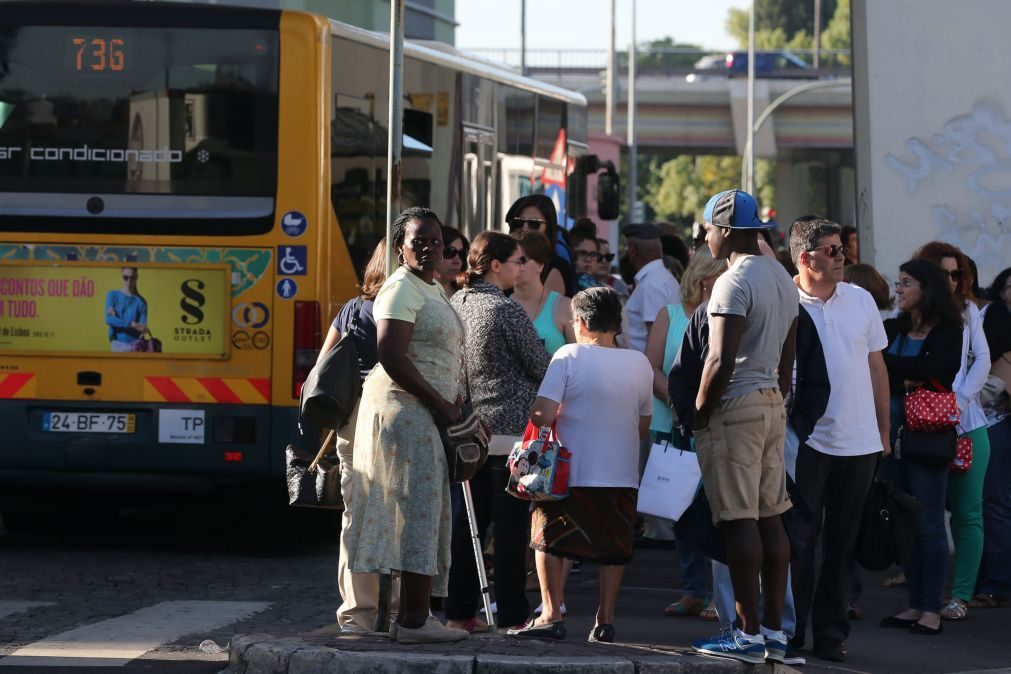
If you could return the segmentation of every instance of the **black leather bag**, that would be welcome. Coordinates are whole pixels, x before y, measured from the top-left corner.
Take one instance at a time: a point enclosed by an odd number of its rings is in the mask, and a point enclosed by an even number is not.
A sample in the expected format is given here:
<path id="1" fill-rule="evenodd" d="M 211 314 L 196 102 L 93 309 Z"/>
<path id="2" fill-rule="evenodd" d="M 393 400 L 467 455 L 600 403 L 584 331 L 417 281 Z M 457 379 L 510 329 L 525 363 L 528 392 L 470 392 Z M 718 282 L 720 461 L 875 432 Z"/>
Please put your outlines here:
<path id="1" fill-rule="evenodd" d="M 359 297 L 352 310 L 352 318 L 349 328 L 338 342 L 310 372 L 302 388 L 300 396 L 300 417 L 321 428 L 341 428 L 347 424 L 362 392 L 360 368 L 357 349 L 353 336 L 358 325 L 359 315 L 363 300 Z"/>
<path id="2" fill-rule="evenodd" d="M 437 422 L 446 455 L 450 483 L 458 483 L 470 481 L 487 460 L 491 434 L 487 426 L 474 411 L 468 394 L 462 408 L 461 421 L 449 427 Z"/>
<path id="3" fill-rule="evenodd" d="M 886 570 L 894 564 L 904 565 L 915 544 L 917 530 L 916 519 L 923 506 L 912 496 L 900 491 L 887 481 L 875 480 L 871 485 L 863 510 L 860 529 L 854 552 L 857 563 L 864 568 L 873 571 Z"/>
<path id="4" fill-rule="evenodd" d="M 897 459 L 913 462 L 929 468 L 946 469 L 954 459 L 957 451 L 958 436 L 954 428 L 939 432 L 912 431 L 903 425 L 899 431 L 895 451 Z"/>
<path id="5" fill-rule="evenodd" d="M 295 506 L 334 509 L 343 509 L 343 501 L 340 489 L 340 479 L 339 460 L 325 458 L 324 456 L 334 437 L 335 431 L 331 429 L 314 460 L 309 455 L 290 444 L 286 448 L 285 454 L 286 472 L 286 482 L 290 505 Z"/>

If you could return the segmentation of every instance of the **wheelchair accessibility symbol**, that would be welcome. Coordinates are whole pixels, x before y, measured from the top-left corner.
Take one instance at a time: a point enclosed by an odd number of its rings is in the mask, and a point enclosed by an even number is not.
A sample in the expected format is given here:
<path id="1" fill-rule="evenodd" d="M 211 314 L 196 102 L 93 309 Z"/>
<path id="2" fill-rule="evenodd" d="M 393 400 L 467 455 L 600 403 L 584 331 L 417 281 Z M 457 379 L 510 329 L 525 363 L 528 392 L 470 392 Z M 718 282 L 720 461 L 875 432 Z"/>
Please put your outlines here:
<path id="1" fill-rule="evenodd" d="M 307 274 L 307 246 L 281 246 L 278 248 L 277 263 L 277 272 L 279 275 L 300 276 Z"/>

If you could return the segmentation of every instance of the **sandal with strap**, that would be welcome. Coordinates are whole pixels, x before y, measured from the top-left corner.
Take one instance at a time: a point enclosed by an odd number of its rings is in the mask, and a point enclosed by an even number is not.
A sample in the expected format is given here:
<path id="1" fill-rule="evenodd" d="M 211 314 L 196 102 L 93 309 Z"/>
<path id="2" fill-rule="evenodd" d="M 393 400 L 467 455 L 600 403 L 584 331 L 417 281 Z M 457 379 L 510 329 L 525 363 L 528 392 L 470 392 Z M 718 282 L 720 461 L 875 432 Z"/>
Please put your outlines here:
<path id="1" fill-rule="evenodd" d="M 987 593 L 978 593 L 968 605 L 969 607 L 976 608 L 1002 608 L 1007 606 L 1008 604 L 1007 600 L 1002 600 L 991 594 Z"/>
<path id="2" fill-rule="evenodd" d="M 719 620 L 718 612 L 714 602 L 710 601 L 704 610 L 699 615 L 699 619 L 706 621 L 712 621 L 714 622 Z"/>
<path id="3" fill-rule="evenodd" d="M 706 600 L 700 597 L 685 596 L 670 605 L 664 609 L 665 615 L 673 617 L 697 616 L 702 613 L 706 606 Z"/>
<path id="4" fill-rule="evenodd" d="M 952 597 L 940 614 L 941 618 L 945 620 L 956 621 L 965 619 L 967 616 L 967 605 L 965 601 L 956 597 Z"/>

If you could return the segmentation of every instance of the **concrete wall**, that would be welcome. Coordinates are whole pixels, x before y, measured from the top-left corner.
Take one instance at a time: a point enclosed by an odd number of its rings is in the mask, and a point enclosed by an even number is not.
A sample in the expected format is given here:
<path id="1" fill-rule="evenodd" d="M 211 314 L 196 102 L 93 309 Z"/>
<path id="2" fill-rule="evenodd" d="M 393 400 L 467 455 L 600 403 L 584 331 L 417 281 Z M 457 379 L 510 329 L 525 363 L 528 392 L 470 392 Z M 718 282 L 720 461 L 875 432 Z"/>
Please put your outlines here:
<path id="1" fill-rule="evenodd" d="M 853 0 L 854 94 L 855 147 L 857 158 L 856 203 L 862 260 L 873 262 L 883 274 L 895 279 L 898 266 L 921 244 L 936 238 L 956 244 L 979 264 L 981 285 L 989 284 L 997 272 L 1011 264 L 1011 89 L 1007 85 L 1007 61 L 1003 57 L 1011 15 L 1011 2 L 1004 0 Z"/>

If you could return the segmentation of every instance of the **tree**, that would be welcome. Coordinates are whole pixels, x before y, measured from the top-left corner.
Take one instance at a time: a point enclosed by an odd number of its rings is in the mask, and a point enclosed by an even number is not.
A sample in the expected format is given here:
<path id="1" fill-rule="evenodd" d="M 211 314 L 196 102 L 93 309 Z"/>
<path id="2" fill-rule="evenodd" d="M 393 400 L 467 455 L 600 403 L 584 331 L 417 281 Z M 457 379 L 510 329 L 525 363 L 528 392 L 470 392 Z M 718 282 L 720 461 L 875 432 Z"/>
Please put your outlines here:
<path id="1" fill-rule="evenodd" d="M 741 179 L 742 158 L 738 156 L 698 156 L 681 155 L 660 165 L 658 161 L 651 164 L 645 190 L 645 202 L 653 209 L 660 220 L 693 219 L 700 222 L 705 204 L 712 195 L 724 190 L 739 187 Z M 773 206 L 775 199 L 775 186 L 774 182 L 775 162 L 770 160 L 756 160 L 756 197 L 762 206 Z"/>
<path id="2" fill-rule="evenodd" d="M 757 49 L 813 49 L 814 0 L 756 0 L 755 40 Z M 849 22 L 849 0 L 821 0 L 822 48 L 848 48 Z M 748 36 L 749 10 L 731 8 L 728 12 L 725 28 L 743 50 L 748 47 Z M 830 47 L 826 45 L 825 36 L 828 27 L 836 24 L 836 32 L 845 30 L 847 47 Z M 845 7 L 845 18 L 839 18 L 843 4 Z"/>

